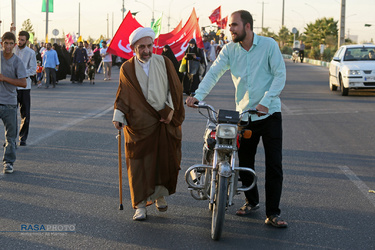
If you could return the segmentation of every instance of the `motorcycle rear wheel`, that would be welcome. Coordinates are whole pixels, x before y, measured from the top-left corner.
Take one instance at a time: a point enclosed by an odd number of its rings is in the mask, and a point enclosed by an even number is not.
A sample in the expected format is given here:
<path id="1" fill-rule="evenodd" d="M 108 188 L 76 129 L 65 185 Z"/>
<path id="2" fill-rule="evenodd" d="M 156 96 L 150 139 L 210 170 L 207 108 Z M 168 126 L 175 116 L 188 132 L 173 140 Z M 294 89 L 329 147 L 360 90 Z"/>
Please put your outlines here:
<path id="1" fill-rule="evenodd" d="M 213 205 L 212 219 L 211 232 L 211 238 L 214 240 L 218 240 L 220 239 L 224 223 L 226 207 L 227 203 L 228 187 L 228 178 L 222 177 L 224 176 L 219 176 L 219 179 L 217 183 L 217 190 L 214 204 Z"/>

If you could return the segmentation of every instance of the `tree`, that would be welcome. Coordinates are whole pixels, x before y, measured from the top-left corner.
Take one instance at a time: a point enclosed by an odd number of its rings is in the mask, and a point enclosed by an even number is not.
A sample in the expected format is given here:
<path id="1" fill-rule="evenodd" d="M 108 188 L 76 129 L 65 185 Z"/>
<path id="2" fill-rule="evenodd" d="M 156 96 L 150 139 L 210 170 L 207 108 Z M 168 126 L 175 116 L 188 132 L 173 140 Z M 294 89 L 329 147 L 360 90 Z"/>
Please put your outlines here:
<path id="1" fill-rule="evenodd" d="M 335 47 L 337 44 L 338 34 L 338 30 L 337 25 L 338 21 L 334 21 L 334 20 L 335 19 L 331 18 L 326 19 L 325 17 L 321 19 L 317 19 L 313 25 L 313 23 L 309 23 L 305 29 L 306 41 L 306 43 L 310 43 L 313 47 L 320 44 L 326 44 L 326 45 Z"/>
<path id="2" fill-rule="evenodd" d="M 269 27 L 264 27 L 259 35 L 268 37 L 272 37 L 276 39 L 277 39 L 277 35 L 273 32 L 269 30 Z"/>
<path id="3" fill-rule="evenodd" d="M 284 26 L 283 25 L 281 29 L 280 29 L 278 37 L 279 37 L 279 41 L 281 42 L 281 47 L 282 47 L 288 44 L 289 37 L 290 35 L 290 31 Z"/>
<path id="4" fill-rule="evenodd" d="M 33 30 L 33 25 L 31 23 L 30 19 L 28 19 L 24 21 L 22 25 L 21 30 L 26 31 L 33 34 L 34 35 L 35 35 L 34 28 Z"/>

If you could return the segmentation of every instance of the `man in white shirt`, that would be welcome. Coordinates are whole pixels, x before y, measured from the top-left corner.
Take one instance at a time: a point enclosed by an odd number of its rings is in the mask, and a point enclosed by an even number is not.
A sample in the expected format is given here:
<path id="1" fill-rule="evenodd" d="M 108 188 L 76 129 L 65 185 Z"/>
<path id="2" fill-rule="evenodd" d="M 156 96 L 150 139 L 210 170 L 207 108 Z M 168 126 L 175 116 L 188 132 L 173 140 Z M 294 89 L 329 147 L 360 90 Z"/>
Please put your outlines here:
<path id="1" fill-rule="evenodd" d="M 112 60 L 112 55 L 108 53 L 107 52 L 107 44 L 104 40 L 102 43 L 103 48 L 100 50 L 100 54 L 102 58 L 104 72 L 105 76 L 104 80 L 111 80 L 111 76 Z"/>
<path id="2" fill-rule="evenodd" d="M 24 65 L 26 69 L 27 77 L 26 79 L 27 85 L 25 88 L 21 87 L 17 87 L 17 98 L 20 109 L 21 122 L 20 126 L 19 137 L 20 142 L 19 143 L 20 146 L 26 146 L 26 142 L 28 135 L 29 131 L 30 115 L 30 108 L 31 104 L 30 100 L 31 80 L 30 76 L 32 76 L 36 74 L 37 63 L 35 53 L 31 48 L 27 47 L 27 42 L 29 39 L 29 33 L 25 31 L 20 31 L 18 35 L 18 46 L 15 47 L 15 54 L 20 58 Z"/>

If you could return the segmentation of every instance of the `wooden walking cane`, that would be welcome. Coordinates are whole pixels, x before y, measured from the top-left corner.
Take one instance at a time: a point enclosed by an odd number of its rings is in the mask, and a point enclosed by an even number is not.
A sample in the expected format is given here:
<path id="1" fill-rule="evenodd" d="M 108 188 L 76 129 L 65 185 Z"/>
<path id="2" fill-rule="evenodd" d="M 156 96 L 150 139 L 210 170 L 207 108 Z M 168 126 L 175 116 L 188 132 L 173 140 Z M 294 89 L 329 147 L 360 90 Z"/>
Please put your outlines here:
<path id="1" fill-rule="evenodd" d="M 122 197 L 122 162 L 121 151 L 122 147 L 121 140 L 121 128 L 118 132 L 117 138 L 118 140 L 118 154 L 119 170 L 118 168 L 119 174 L 119 197 L 120 203 L 119 210 L 123 210 Z M 120 122 L 120 126 L 122 127 L 122 125 Z"/>

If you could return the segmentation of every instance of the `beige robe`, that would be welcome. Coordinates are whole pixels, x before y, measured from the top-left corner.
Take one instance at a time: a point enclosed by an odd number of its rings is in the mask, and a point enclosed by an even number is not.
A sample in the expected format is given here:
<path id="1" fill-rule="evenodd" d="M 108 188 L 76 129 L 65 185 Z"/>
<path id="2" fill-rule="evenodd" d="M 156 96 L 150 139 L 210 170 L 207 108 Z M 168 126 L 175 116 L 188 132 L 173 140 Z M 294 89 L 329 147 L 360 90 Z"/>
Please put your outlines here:
<path id="1" fill-rule="evenodd" d="M 124 129 L 125 143 L 125 151 L 132 204 L 134 208 L 141 202 L 150 198 L 155 199 L 159 197 L 151 197 L 156 191 L 160 191 L 158 186 L 164 186 L 168 193 L 161 191 L 158 195 L 163 194 L 173 194 L 176 188 L 178 172 L 180 168 L 181 154 L 181 125 L 184 118 L 184 110 L 182 96 L 182 86 L 174 69 L 172 62 L 164 56 L 152 55 L 150 65 L 149 76 L 148 78 L 134 57 L 122 65 L 120 76 L 120 84 L 117 93 L 115 104 L 115 109 L 124 114 L 126 119 L 127 125 Z M 171 110 L 175 110 L 170 124 L 165 124 L 159 121 L 162 118 L 166 118 Z"/>

